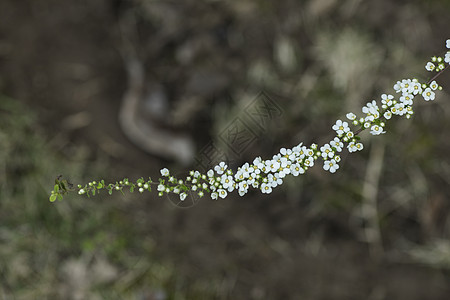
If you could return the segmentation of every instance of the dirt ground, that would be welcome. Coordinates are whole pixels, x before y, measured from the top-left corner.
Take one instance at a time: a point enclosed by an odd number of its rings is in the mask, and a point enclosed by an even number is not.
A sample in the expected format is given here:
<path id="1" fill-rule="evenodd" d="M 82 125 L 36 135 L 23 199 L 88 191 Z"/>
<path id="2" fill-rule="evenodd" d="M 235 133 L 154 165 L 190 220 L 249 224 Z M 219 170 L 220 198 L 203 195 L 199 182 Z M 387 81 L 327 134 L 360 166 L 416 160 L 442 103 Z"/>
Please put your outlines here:
<path id="1" fill-rule="evenodd" d="M 172 132 L 182 131 L 192 137 L 198 153 L 212 141 L 219 141 L 223 130 L 242 108 L 241 98 L 254 99 L 263 91 L 280 107 L 280 117 L 274 117 L 256 136 L 253 142 L 238 154 L 228 153 L 236 166 L 259 156 L 268 157 L 284 146 L 291 146 L 302 140 L 307 144 L 330 133 L 331 124 L 348 110 L 363 106 L 365 98 L 370 99 L 410 72 L 425 77 L 423 65 L 429 56 L 443 52 L 443 40 L 450 37 L 447 2 L 357 1 L 235 1 L 166 1 L 124 0 L 66 1 L 0 0 L 0 92 L 24 103 L 39 115 L 38 123 L 57 150 L 70 159 L 70 147 L 88 145 L 92 162 L 102 157 L 108 161 L 107 179 L 113 181 L 123 178 L 158 177 L 160 168 L 167 167 L 180 175 L 200 165 L 193 162 L 186 167 L 155 153 L 149 154 L 130 140 L 120 127 L 118 118 L 123 96 L 130 88 L 127 66 L 131 54 L 140 59 L 146 71 L 148 83 L 162 85 L 172 113 L 164 125 Z M 145 256 L 145 244 L 154 244 L 154 256 L 170 264 L 178 280 L 161 289 L 159 298 L 152 291 L 152 280 L 145 277 L 135 287 L 150 299 L 448 299 L 450 292 L 449 264 L 434 265 L 415 259 L 411 252 L 450 237 L 448 135 L 450 131 L 448 95 L 450 76 L 440 79 L 445 91 L 437 104 L 419 104 L 414 121 L 400 120 L 391 127 L 393 132 L 383 137 L 383 169 L 378 182 L 376 227 L 381 236 L 378 240 L 366 236 L 371 223 L 360 212 L 365 200 L 363 189 L 367 164 L 380 150 L 368 142 L 366 152 L 346 158 L 340 172 L 331 176 L 317 167 L 301 178 L 286 181 L 286 186 L 264 197 L 256 191 L 243 198 L 233 195 L 222 201 L 203 199 L 191 207 L 179 208 L 167 199 L 145 194 L 119 197 L 114 202 L 118 222 L 132 227 L 134 247 L 126 248 L 121 255 Z M 333 57 L 349 52 L 362 54 L 349 59 L 348 69 L 336 69 Z M 100 211 L 108 197 L 93 197 Z M 118 276 L 109 284 L 114 291 L 124 277 Z M 142 258 L 134 267 L 152 262 Z M 99 230 L 109 232 L 101 225 Z"/>

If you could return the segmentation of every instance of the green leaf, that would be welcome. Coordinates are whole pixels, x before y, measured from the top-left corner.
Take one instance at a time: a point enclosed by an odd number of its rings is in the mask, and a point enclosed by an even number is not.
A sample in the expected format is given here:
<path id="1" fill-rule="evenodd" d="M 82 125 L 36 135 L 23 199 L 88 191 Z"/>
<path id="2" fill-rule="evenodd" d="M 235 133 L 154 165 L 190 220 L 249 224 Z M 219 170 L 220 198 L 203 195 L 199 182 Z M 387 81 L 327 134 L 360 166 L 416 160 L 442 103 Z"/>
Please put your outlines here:
<path id="1" fill-rule="evenodd" d="M 58 194 L 57 197 L 60 202 L 63 198 L 64 197 L 60 194 Z"/>
<path id="2" fill-rule="evenodd" d="M 59 192 L 59 184 L 55 184 L 54 188 L 54 192 L 57 193 Z"/>
<path id="3" fill-rule="evenodd" d="M 130 188 L 130 192 L 133 193 L 134 191 L 134 186 L 131 186 Z"/>
<path id="4" fill-rule="evenodd" d="M 54 202 L 56 200 L 57 196 L 57 194 L 52 194 L 49 198 L 50 202 Z"/>
<path id="5" fill-rule="evenodd" d="M 112 189 L 108 191 L 109 195 L 112 195 L 113 192 Z"/>

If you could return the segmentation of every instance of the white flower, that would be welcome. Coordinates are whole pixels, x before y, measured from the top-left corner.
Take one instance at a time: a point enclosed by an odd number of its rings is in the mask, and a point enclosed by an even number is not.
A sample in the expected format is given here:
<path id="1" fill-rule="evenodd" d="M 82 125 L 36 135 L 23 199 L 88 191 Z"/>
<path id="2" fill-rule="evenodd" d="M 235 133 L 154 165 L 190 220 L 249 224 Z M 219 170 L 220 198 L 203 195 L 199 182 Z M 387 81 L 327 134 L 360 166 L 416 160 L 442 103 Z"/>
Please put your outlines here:
<path id="1" fill-rule="evenodd" d="M 436 81 L 432 81 L 429 86 L 433 91 L 437 89 L 438 89 L 439 86 Z"/>
<path id="2" fill-rule="evenodd" d="M 261 185 L 261 189 L 262 193 L 266 193 L 268 194 L 272 192 L 272 188 L 269 184 L 265 183 L 262 183 Z"/>
<path id="3" fill-rule="evenodd" d="M 356 142 L 350 142 L 347 146 L 347 148 L 350 153 L 358 151 L 357 150 L 355 143 Z"/>
<path id="4" fill-rule="evenodd" d="M 269 174 L 267 178 L 267 185 L 268 183 L 271 187 L 275 187 L 283 182 L 282 181 L 282 180 L 277 177 L 276 178 L 273 174 Z"/>
<path id="5" fill-rule="evenodd" d="M 450 50 L 450 39 L 447 39 L 446 42 L 446 48 L 449 48 Z"/>
<path id="6" fill-rule="evenodd" d="M 356 146 L 357 150 L 361 151 L 362 149 L 363 151 L 363 144 L 361 143 L 357 143 Z"/>
<path id="7" fill-rule="evenodd" d="M 160 170 L 161 175 L 164 176 L 169 176 L 169 170 L 166 168 L 164 168 Z"/>
<path id="8" fill-rule="evenodd" d="M 335 173 L 338 168 L 339 170 L 339 165 L 337 163 L 334 159 L 332 159 L 324 162 L 324 164 L 323 169 L 332 173 Z"/>
<path id="9" fill-rule="evenodd" d="M 187 196 L 187 194 L 185 193 L 181 193 L 180 196 L 180 200 L 183 201 L 184 201 Z"/>
<path id="10" fill-rule="evenodd" d="M 219 197 L 223 198 L 222 199 L 226 197 L 227 195 L 227 191 L 223 189 L 218 189 L 218 193 Z"/>
<path id="11" fill-rule="evenodd" d="M 305 166 L 309 168 L 314 166 L 314 161 L 313 157 L 309 157 L 305 159 L 303 163 Z"/>
<path id="12" fill-rule="evenodd" d="M 350 112 L 351 113 L 347 113 L 346 115 L 347 119 L 351 120 L 355 120 L 356 119 L 356 115 L 355 114 Z"/>
<path id="13" fill-rule="evenodd" d="M 387 120 L 391 119 L 392 115 L 392 112 L 390 111 L 386 111 L 384 114 L 384 118 Z"/>
<path id="14" fill-rule="evenodd" d="M 84 189 L 80 189 L 78 193 L 81 195 L 85 193 L 85 190 Z"/>
<path id="15" fill-rule="evenodd" d="M 435 98 L 435 93 L 430 89 L 432 88 L 426 88 L 422 94 L 423 97 L 425 101 L 434 100 Z"/>
<path id="16" fill-rule="evenodd" d="M 418 82 L 413 82 L 412 87 L 412 92 L 415 96 L 416 95 L 420 93 L 422 93 L 422 88 L 420 83 Z"/>
<path id="17" fill-rule="evenodd" d="M 425 67 L 426 70 L 429 71 L 433 71 L 435 68 L 435 64 L 431 63 L 433 62 L 428 62 Z"/>
<path id="18" fill-rule="evenodd" d="M 333 141 L 330 141 L 330 145 L 335 148 L 337 152 L 341 152 L 342 150 L 343 144 L 340 140 L 339 138 L 335 137 Z"/>
<path id="19" fill-rule="evenodd" d="M 325 160 L 328 156 L 330 158 L 334 157 L 334 152 L 331 148 L 329 144 L 325 144 L 320 148 L 321 154 L 321 155 Z"/>
<path id="20" fill-rule="evenodd" d="M 241 182 L 240 182 L 238 186 L 239 193 L 240 192 L 247 192 L 247 191 L 249 187 L 248 183 L 245 181 Z"/>
<path id="21" fill-rule="evenodd" d="M 371 101 L 373 102 L 369 102 L 362 108 L 362 112 L 369 115 L 377 115 L 379 110 L 375 100 Z"/>
<path id="22" fill-rule="evenodd" d="M 222 175 L 221 180 L 221 184 L 224 186 L 222 187 L 226 189 L 228 188 L 234 184 L 234 181 L 232 176 L 227 175 L 223 174 L 225 175 Z"/>
<path id="23" fill-rule="evenodd" d="M 213 200 L 217 200 L 218 198 L 218 194 L 216 192 L 212 192 L 214 193 L 211 193 L 211 197 Z"/>
<path id="24" fill-rule="evenodd" d="M 381 96 L 382 101 L 381 99 L 382 104 L 386 105 L 388 107 L 393 105 L 393 98 L 395 98 L 391 95 L 383 94 Z"/>
<path id="25" fill-rule="evenodd" d="M 219 164 L 214 167 L 214 169 L 219 175 L 223 174 L 226 169 L 227 169 L 227 164 L 226 166 L 225 162 L 220 162 Z"/>
<path id="26" fill-rule="evenodd" d="M 373 125 L 371 128 L 370 134 L 371 133 L 373 135 L 379 135 L 383 133 L 385 133 L 385 131 L 383 131 L 383 127 L 382 127 L 378 125 Z"/>
<path id="27" fill-rule="evenodd" d="M 408 93 L 412 92 L 412 80 L 410 79 L 403 79 L 401 83 L 401 89 L 402 93 Z"/>
<path id="28" fill-rule="evenodd" d="M 450 64 L 450 51 L 448 51 L 445 55 L 444 62 L 445 60 L 445 62 Z"/>
<path id="29" fill-rule="evenodd" d="M 305 171 L 297 162 L 296 164 L 292 164 L 290 168 L 291 174 L 294 176 L 298 176 L 300 174 L 304 174 L 305 172 Z"/>
<path id="30" fill-rule="evenodd" d="M 280 167 L 280 163 L 278 161 L 274 160 L 269 160 L 267 161 L 266 162 L 266 167 L 272 172 L 276 172 Z"/>
<path id="31" fill-rule="evenodd" d="M 165 190 L 165 186 L 163 184 L 159 184 L 157 188 L 158 191 L 164 191 Z"/>
<path id="32" fill-rule="evenodd" d="M 413 100 L 414 96 L 413 95 L 408 93 L 404 93 L 400 98 L 399 101 L 406 105 L 411 105 L 413 104 Z M 422 88 L 420 88 L 420 92 L 422 92 Z"/>
<path id="33" fill-rule="evenodd" d="M 401 91 L 402 88 L 401 83 L 400 81 L 397 81 L 395 85 L 393 87 L 394 89 L 397 93 Z"/>
<path id="34" fill-rule="evenodd" d="M 335 124 L 335 125 L 332 126 L 332 129 L 335 130 L 338 135 L 342 135 L 349 131 L 351 129 L 348 127 L 348 123 L 344 121 L 344 122 L 341 120 L 337 120 Z"/>

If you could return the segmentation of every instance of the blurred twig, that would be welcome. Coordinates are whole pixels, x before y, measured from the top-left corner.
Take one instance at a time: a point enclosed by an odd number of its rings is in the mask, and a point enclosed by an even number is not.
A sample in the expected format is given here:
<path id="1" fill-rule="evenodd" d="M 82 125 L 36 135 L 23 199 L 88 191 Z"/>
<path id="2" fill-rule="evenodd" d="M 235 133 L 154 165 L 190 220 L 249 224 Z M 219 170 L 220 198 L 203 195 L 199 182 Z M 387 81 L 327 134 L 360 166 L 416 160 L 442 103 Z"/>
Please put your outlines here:
<path id="1" fill-rule="evenodd" d="M 363 202 L 361 206 L 361 216 L 366 223 L 364 230 L 365 239 L 370 245 L 371 254 L 375 257 L 379 257 L 383 252 L 382 238 L 379 223 L 379 216 L 377 204 L 378 187 L 381 174 L 384 157 L 385 145 L 382 140 L 372 144 L 370 156 L 366 171 L 365 179 L 362 192 Z"/>

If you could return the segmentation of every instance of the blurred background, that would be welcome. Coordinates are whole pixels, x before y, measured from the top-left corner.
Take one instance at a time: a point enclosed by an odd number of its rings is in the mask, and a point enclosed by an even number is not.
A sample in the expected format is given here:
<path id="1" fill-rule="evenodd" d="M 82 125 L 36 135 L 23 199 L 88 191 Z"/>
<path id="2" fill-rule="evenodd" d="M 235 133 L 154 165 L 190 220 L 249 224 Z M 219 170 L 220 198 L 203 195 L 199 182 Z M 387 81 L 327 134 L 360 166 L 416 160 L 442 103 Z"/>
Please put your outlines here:
<path id="1" fill-rule="evenodd" d="M 47 199 L 55 177 L 61 173 L 75 184 L 101 179 L 114 182 L 123 178 L 156 177 L 164 166 L 181 177 L 191 169 L 206 170 L 224 158 L 233 169 L 258 156 L 269 158 L 282 147 L 327 142 L 333 137 L 331 126 L 351 110 L 358 115 L 363 104 L 392 91 L 393 83 L 403 78 L 429 79 L 424 66 L 432 55 L 444 55 L 445 40 L 450 38 L 449 0 L 410 1 L 361 0 L 203 1 L 110 0 L 68 1 L 0 0 L 0 299 L 10 299 L 440 299 L 450 296 L 450 161 L 448 154 L 450 147 L 450 74 L 443 74 L 437 81 L 444 87 L 433 102 L 416 101 L 413 120 L 391 119 L 385 135 L 373 137 L 363 133 L 364 151 L 344 157 L 338 173 L 332 175 L 316 166 L 304 176 L 286 179 L 284 184 L 266 196 L 255 190 L 241 198 L 235 193 L 220 201 L 188 199 L 183 204 L 155 193 L 100 195 L 90 198 L 70 194 L 63 202 L 51 203 Z"/>

